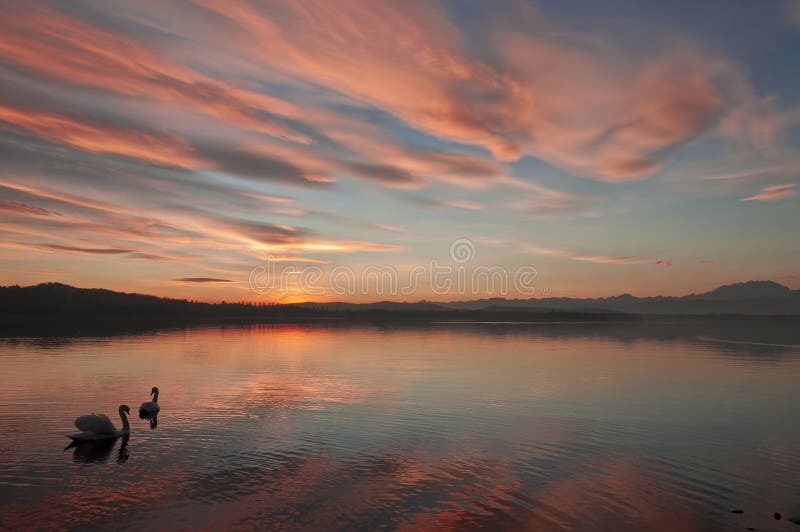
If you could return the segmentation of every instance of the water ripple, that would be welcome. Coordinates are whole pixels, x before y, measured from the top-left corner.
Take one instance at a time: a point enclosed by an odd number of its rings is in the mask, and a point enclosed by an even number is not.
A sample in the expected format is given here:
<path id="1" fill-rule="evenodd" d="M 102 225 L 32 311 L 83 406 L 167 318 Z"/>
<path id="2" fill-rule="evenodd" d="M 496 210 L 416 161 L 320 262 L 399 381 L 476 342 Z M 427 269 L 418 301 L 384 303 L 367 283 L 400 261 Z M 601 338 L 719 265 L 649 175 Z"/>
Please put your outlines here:
<path id="1" fill-rule="evenodd" d="M 799 399 L 800 357 L 792 349 L 696 340 L 637 339 L 634 343 L 601 336 L 596 329 L 580 334 L 538 332 L 518 328 L 486 335 L 467 328 L 424 330 L 204 329 L 115 338 L 0 342 L 0 373 L 9 378 L 0 392 L 0 529 L 20 528 L 459 529 L 609 530 L 742 528 L 775 511 L 800 515 L 800 428 L 790 422 L 791 408 Z M 113 413 L 121 401 L 135 407 L 154 383 L 160 387 L 162 408 L 156 427 L 134 418 L 129 443 L 62 450 L 75 415 L 96 410 Z M 748 511 L 741 518 L 729 513 L 740 506 Z"/>

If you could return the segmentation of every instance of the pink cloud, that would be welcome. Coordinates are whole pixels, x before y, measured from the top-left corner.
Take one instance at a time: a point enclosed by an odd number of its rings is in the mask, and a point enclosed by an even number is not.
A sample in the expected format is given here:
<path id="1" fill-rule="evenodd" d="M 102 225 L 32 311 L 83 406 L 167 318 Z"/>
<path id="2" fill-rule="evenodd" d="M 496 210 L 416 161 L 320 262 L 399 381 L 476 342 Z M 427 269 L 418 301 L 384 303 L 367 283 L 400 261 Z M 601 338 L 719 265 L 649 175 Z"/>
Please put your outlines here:
<path id="1" fill-rule="evenodd" d="M 196 166 L 198 162 L 191 149 L 183 140 L 163 135 L 155 135 L 132 129 L 127 129 L 91 123 L 65 115 L 29 108 L 13 107 L 0 103 L 0 121 L 28 130 L 46 139 L 66 144 L 82 150 L 126 156 L 157 164 L 184 167 Z"/>
<path id="2" fill-rule="evenodd" d="M 742 201 L 751 201 L 770 202 L 797 196 L 796 184 L 793 183 L 789 184 L 783 184 L 764 187 L 758 194 L 742 199 Z"/>
<path id="3" fill-rule="evenodd" d="M 524 246 L 524 251 L 534 254 L 566 258 L 571 260 L 603 264 L 641 264 L 650 262 L 650 259 L 645 258 L 638 256 L 615 256 L 580 252 L 572 250 L 555 248 L 550 248 L 528 244 Z"/>
<path id="4" fill-rule="evenodd" d="M 423 178 L 441 179 L 465 186 L 479 186 L 505 177 L 503 162 L 531 154 L 583 177 L 606 181 L 641 179 L 659 170 L 665 151 L 697 138 L 720 120 L 731 135 L 748 136 L 757 144 L 769 143 L 784 123 L 770 101 L 754 99 L 752 89 L 731 63 L 686 45 L 674 46 L 666 53 L 642 59 L 611 42 L 588 38 L 553 38 L 569 32 L 540 16 L 510 15 L 503 25 L 488 23 L 486 35 L 493 61 L 472 57 L 466 46 L 466 36 L 446 18 L 444 11 L 423 1 L 362 3 L 356 1 L 303 3 L 277 1 L 257 6 L 245 0 L 197 0 L 203 9 L 187 6 L 186 20 L 202 21 L 202 36 L 192 32 L 197 24 L 179 21 L 162 22 L 170 7 L 153 3 L 142 12 L 120 8 L 114 16 L 135 18 L 184 37 L 184 47 L 167 47 L 168 54 L 136 35 L 106 30 L 62 12 L 37 8 L 12 10 L 0 23 L 9 38 L 0 43 L 0 55 L 40 75 L 133 98 L 162 101 L 219 118 L 232 125 L 297 142 L 295 147 L 269 145 L 269 149 L 291 153 L 293 161 L 314 162 L 304 180 L 315 181 L 315 171 L 331 169 L 395 188 L 421 187 Z M 289 78 L 322 87 L 360 103 L 380 109 L 433 136 L 487 149 L 498 161 L 474 154 L 420 150 L 403 146 L 368 127 L 343 132 L 341 116 L 251 90 L 234 76 L 206 75 L 180 58 L 198 55 L 189 46 L 208 47 L 216 60 L 227 54 L 254 79 Z M 312 140 L 282 121 L 284 117 L 322 131 L 354 151 L 351 159 L 301 149 Z M 192 153 L 160 157 L 188 167 Z M 83 150 L 98 143 L 79 138 Z M 534 22 L 541 32 L 521 32 Z M 321 172 L 316 178 L 325 182 L 333 179 Z M 112 153 L 139 151 L 127 146 Z"/>
<path id="5" fill-rule="evenodd" d="M 529 93 L 528 109 L 517 109 L 516 125 L 518 138 L 525 139 L 532 153 L 580 175 L 606 181 L 621 181 L 645 177 L 660 168 L 658 153 L 667 148 L 685 143 L 709 128 L 727 105 L 727 98 L 717 79 L 732 77 L 729 67 L 697 53 L 664 55 L 641 64 L 618 62 L 625 52 L 604 46 L 595 51 L 573 49 L 521 34 L 502 37 L 501 46 L 523 92 Z"/>
<path id="6" fill-rule="evenodd" d="M 568 40 L 492 31 L 501 62 L 492 64 L 470 57 L 463 46 L 463 36 L 438 10 L 423 2 L 379 2 L 366 6 L 359 2 L 316 3 L 274 2 L 259 8 L 243 0 L 222 3 L 209 0 L 201 3 L 239 26 L 242 32 L 235 46 L 248 47 L 264 66 L 319 84 L 386 111 L 436 137 L 484 147 L 500 160 L 514 160 L 525 154 L 538 156 L 583 176 L 609 181 L 643 178 L 660 167 L 659 154 L 667 148 L 685 143 L 707 130 L 735 100 L 727 88 L 740 86 L 739 74 L 724 61 L 695 52 L 677 52 L 644 62 L 618 60 L 628 55 L 606 43 L 594 48 L 568 44 Z"/>
<path id="7" fill-rule="evenodd" d="M 197 3 L 219 16 L 214 23 L 207 16 L 202 37 L 191 33 L 192 24 L 172 23 L 169 30 L 185 33 L 186 42 L 214 40 L 215 58 L 226 45 L 231 58 L 245 55 L 253 77 L 280 75 L 312 83 L 394 115 L 415 128 L 439 138 L 485 148 L 499 161 L 515 160 L 524 155 L 537 156 L 578 175 L 607 182 L 644 178 L 660 168 L 662 152 L 700 136 L 739 101 L 744 81 L 729 63 L 687 48 L 643 61 L 603 40 L 588 48 L 577 41 L 549 37 L 565 30 L 539 17 L 533 22 L 551 31 L 524 34 L 509 27 L 488 24 L 487 38 L 497 58 L 491 62 L 472 57 L 465 47 L 465 36 L 436 7 L 422 1 L 362 3 L 355 1 L 302 3 L 277 1 L 258 7 L 245 0 L 202 0 Z M 423 176 L 472 187 L 505 175 L 503 166 L 480 155 L 404 147 L 367 127 L 342 127 L 343 120 L 334 113 L 298 105 L 239 86 L 219 76 L 213 78 L 178 61 L 179 53 L 161 54 L 138 36 L 104 30 L 65 13 L 38 9 L 17 10 L 0 23 L 11 37 L 0 42 L 0 54 L 36 73 L 130 97 L 163 101 L 223 119 L 232 125 L 299 142 L 295 148 L 269 147 L 293 152 L 296 159 L 315 160 L 317 168 L 328 168 L 397 188 L 418 187 Z M 296 150 L 312 140 L 274 117 L 287 117 L 323 131 L 354 151 L 354 159 Z M 143 18 L 156 21 L 167 7 L 153 4 Z M 521 16 L 516 27 L 532 22 Z"/>
<path id="8" fill-rule="evenodd" d="M 654 264 L 658 265 L 662 265 L 666 267 L 670 267 L 673 265 L 671 261 L 669 260 L 659 259 L 654 262 Z"/>
<path id="9" fill-rule="evenodd" d="M 603 200 L 602 198 L 591 194 L 567 192 L 551 189 L 531 182 L 517 179 L 507 181 L 508 186 L 520 189 L 517 199 L 512 200 L 506 204 L 506 208 L 512 212 L 518 213 L 527 218 L 538 219 L 556 218 L 571 215 L 593 216 L 596 208 Z"/>
<path id="10" fill-rule="evenodd" d="M 325 170 L 332 169 L 386 186 L 399 188 L 420 187 L 422 177 L 446 180 L 456 183 L 474 184 L 500 176 L 506 171 L 498 164 L 481 156 L 400 146 L 380 129 L 355 122 L 335 113 L 307 105 L 299 106 L 269 95 L 244 89 L 222 76 L 212 78 L 176 60 L 180 54 L 162 53 L 137 35 L 105 30 L 73 16 L 55 10 L 33 7 L 10 11 L 0 22 L 0 27 L 7 37 L 0 42 L 0 55 L 37 74 L 72 84 L 87 86 L 135 100 L 157 100 L 216 117 L 245 130 L 252 130 L 295 141 L 304 146 L 311 140 L 271 117 L 288 117 L 324 131 L 353 151 L 354 158 L 333 157 L 318 150 L 255 142 L 236 156 L 249 158 L 253 152 L 265 156 L 278 154 L 315 168 L 303 176 L 307 182 L 330 183 L 333 179 L 325 174 Z M 24 122 L 19 115 L 5 119 L 53 141 L 66 143 L 84 150 L 138 157 L 145 161 L 163 164 L 169 161 L 184 168 L 219 167 L 209 157 L 189 153 L 188 146 L 183 154 L 157 148 L 150 135 L 143 132 L 138 140 L 130 135 L 120 144 L 121 131 L 105 138 L 95 125 L 70 118 L 66 128 L 45 127 L 42 116 Z M 416 23 L 414 15 L 434 12 L 429 6 L 416 13 L 405 13 L 404 18 L 410 27 Z M 168 7 L 151 6 L 153 12 L 134 15 L 159 18 L 157 11 Z M 390 87 L 386 84 L 378 94 L 397 93 L 397 87 Z M 223 31 L 224 24 L 215 24 L 208 32 Z M 419 38 L 428 38 L 439 29 L 431 28 Z M 312 15 L 299 6 L 293 6 L 297 14 Z M 412 86 L 421 80 L 406 79 L 405 85 Z M 250 50 L 257 58 L 262 50 Z M 198 37 L 187 35 L 193 43 Z M 83 130 L 79 137 L 74 134 L 79 129 Z"/>
<path id="11" fill-rule="evenodd" d="M 388 232 L 396 233 L 400 233 L 406 231 L 402 227 L 388 224 L 375 223 L 374 226 L 377 229 Z"/>
<path id="12" fill-rule="evenodd" d="M 766 176 L 776 172 L 781 172 L 792 171 L 792 165 L 786 164 L 780 164 L 778 165 L 770 165 L 744 170 L 740 170 L 703 176 L 703 180 L 735 180 Z"/>
<path id="13" fill-rule="evenodd" d="M 235 281 L 227 279 L 214 278 L 204 277 L 188 277 L 184 278 L 180 278 L 172 279 L 173 282 L 181 283 L 196 284 L 218 284 L 235 283 Z"/>
<path id="14" fill-rule="evenodd" d="M 49 141 L 70 146 L 76 149 L 94 153 L 109 154 L 136 159 L 142 162 L 188 170 L 213 169 L 250 179 L 279 181 L 302 186 L 327 186 L 335 181 L 320 170 L 301 167 L 270 154 L 237 147 L 210 145 L 193 146 L 184 138 L 168 133 L 147 131 L 133 124 L 122 126 L 105 124 L 90 118 L 25 107 L 6 105 L 0 102 L 0 126 L 21 128 Z"/>
<path id="15" fill-rule="evenodd" d="M 69 246 L 65 245 L 48 243 L 42 244 L 38 244 L 16 243 L 21 246 L 50 251 L 60 251 L 74 253 L 82 253 L 98 255 L 112 255 L 127 254 L 132 252 L 135 250 L 116 248 L 90 248 Z"/>
<path id="16" fill-rule="evenodd" d="M 0 200 L 0 211 L 4 211 L 34 216 L 46 216 L 59 215 L 59 213 L 51 211 L 23 203 L 11 201 Z"/>
<path id="17" fill-rule="evenodd" d="M 447 200 L 443 203 L 448 206 L 466 210 L 470 210 L 481 211 L 485 209 L 484 205 L 480 203 L 468 200 L 456 199 Z"/>
<path id="18" fill-rule="evenodd" d="M 800 123 L 800 109 L 796 108 L 784 109 L 779 108 L 774 97 L 764 98 L 751 97 L 729 113 L 721 122 L 721 131 L 738 141 L 739 149 L 751 149 L 757 152 L 765 152 L 770 155 L 774 156 L 782 146 L 782 134 L 788 129 Z"/>
<path id="19" fill-rule="evenodd" d="M 99 88 L 122 95 L 161 100 L 187 107 L 195 111 L 212 115 L 242 126 L 273 135 L 303 142 L 308 139 L 270 118 L 266 113 L 294 117 L 298 111 L 293 105 L 271 96 L 242 89 L 206 76 L 186 66 L 170 60 L 167 55 L 151 48 L 130 34 L 108 31 L 61 12 L 28 5 L 27 9 L 13 9 L 3 13 L 0 28 L 4 35 L 0 42 L 0 54 L 28 69 L 73 83 Z"/>
<path id="20" fill-rule="evenodd" d="M 256 257 L 261 261 L 266 253 L 279 256 L 284 260 L 321 263 L 326 261 L 310 256 L 317 253 L 394 252 L 405 248 L 396 244 L 322 236 L 305 229 L 279 224 L 219 217 L 200 209 L 172 206 L 164 210 L 155 209 L 151 202 L 149 216 L 138 215 L 135 205 L 113 203 L 95 198 L 80 198 L 42 188 L 32 180 L 31 184 L 22 185 L 7 181 L 0 181 L 0 191 L 18 196 L 28 201 L 58 206 L 60 216 L 41 216 L 37 208 L 20 209 L 21 201 L 7 202 L 14 207 L 15 216 L 24 217 L 20 222 L 4 221 L 1 229 L 14 231 L 12 248 L 89 255 L 117 255 L 123 258 L 148 260 L 165 263 L 180 263 L 213 272 L 227 274 Z M 292 204 L 283 198 L 255 194 L 254 200 L 277 205 Z M 400 229 L 385 225 L 384 230 L 391 231 Z M 221 268 L 214 268 L 215 261 L 222 264 Z M 224 252 L 225 260 L 220 261 L 220 252 Z M 58 243 L 49 243 L 58 238 Z"/>
<path id="21" fill-rule="evenodd" d="M 426 179 L 439 180 L 465 187 L 480 188 L 495 184 L 506 177 L 507 169 L 501 164 L 487 157 L 458 150 L 441 150 L 404 145 L 382 128 L 370 123 L 356 120 L 324 110 L 316 110 L 311 122 L 347 151 L 349 155 L 318 153 L 310 153 L 301 146 L 270 147 L 270 149 L 285 150 L 283 157 L 289 157 L 287 152 L 292 151 L 293 159 L 297 157 L 314 159 L 313 164 L 323 168 L 334 168 L 354 176 L 374 181 L 395 188 L 422 188 Z"/>

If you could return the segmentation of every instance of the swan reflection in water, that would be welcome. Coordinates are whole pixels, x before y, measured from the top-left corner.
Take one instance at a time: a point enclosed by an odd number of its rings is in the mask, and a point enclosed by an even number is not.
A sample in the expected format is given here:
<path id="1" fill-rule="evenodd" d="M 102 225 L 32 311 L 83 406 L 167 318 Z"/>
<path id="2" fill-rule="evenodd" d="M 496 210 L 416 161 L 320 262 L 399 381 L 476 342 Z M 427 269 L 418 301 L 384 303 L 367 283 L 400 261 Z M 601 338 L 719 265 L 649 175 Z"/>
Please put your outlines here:
<path id="1" fill-rule="evenodd" d="M 73 449 L 73 461 L 77 463 L 94 463 L 107 462 L 116 446 L 118 440 L 121 440 L 121 444 L 115 455 L 117 463 L 123 463 L 127 461 L 129 457 L 129 451 L 128 447 L 129 435 L 125 434 L 120 438 L 82 442 L 72 441 L 64 450 Z"/>
<path id="2" fill-rule="evenodd" d="M 158 412 L 151 413 L 139 411 L 139 418 L 145 420 L 149 420 L 150 430 L 156 429 L 158 424 Z"/>

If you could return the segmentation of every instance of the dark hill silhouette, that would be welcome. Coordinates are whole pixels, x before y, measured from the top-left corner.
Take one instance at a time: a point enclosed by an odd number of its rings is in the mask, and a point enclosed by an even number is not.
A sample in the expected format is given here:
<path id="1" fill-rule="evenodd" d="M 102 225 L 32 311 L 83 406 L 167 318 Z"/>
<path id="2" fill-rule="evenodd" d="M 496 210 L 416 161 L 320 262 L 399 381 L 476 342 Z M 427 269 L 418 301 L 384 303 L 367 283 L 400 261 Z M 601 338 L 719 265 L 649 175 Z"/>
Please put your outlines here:
<path id="1" fill-rule="evenodd" d="M 705 293 L 698 295 L 687 296 L 687 299 L 699 299 L 719 301 L 729 301 L 758 298 L 791 298 L 794 293 L 799 291 L 793 291 L 787 287 L 778 283 L 771 281 L 749 281 L 747 282 L 725 285 Z"/>
<path id="2" fill-rule="evenodd" d="M 631 320 L 640 315 L 779 315 L 800 316 L 800 292 L 771 281 L 750 281 L 720 287 L 709 292 L 679 297 L 662 296 L 641 298 L 628 294 L 612 297 L 588 299 L 566 298 L 518 299 L 491 298 L 479 300 L 438 303 L 423 301 L 412 303 L 385 301 L 364 304 L 346 303 L 314 303 L 278 304 L 235 302 L 209 303 L 95 289 L 78 288 L 58 283 L 47 283 L 25 287 L 16 286 L 0 287 L 0 314 L 8 330 L 23 322 L 50 325 L 56 321 L 92 321 L 125 320 L 179 325 L 195 323 L 259 321 L 276 322 L 319 320 L 400 321 L 590 321 Z"/>
<path id="3" fill-rule="evenodd" d="M 35 333 L 60 327 L 63 331 L 98 329 L 108 326 L 118 329 L 121 322 L 131 329 L 209 323 L 277 322 L 301 322 L 315 320 L 344 320 L 369 322 L 498 321 L 535 321 L 539 322 L 568 321 L 617 321 L 638 319 L 635 315 L 605 312 L 600 310 L 577 310 L 529 309 L 516 307 L 463 310 L 426 302 L 410 303 L 383 302 L 367 304 L 334 303 L 264 304 L 241 302 L 208 303 L 99 289 L 78 288 L 58 283 L 45 283 L 26 287 L 14 286 L 0 287 L 0 330 L 6 334 L 16 335 L 23 331 Z"/>
<path id="4" fill-rule="evenodd" d="M 495 298 L 460 302 L 450 302 L 443 305 L 451 308 L 472 309 L 484 308 L 488 306 L 510 306 L 522 308 L 544 308 L 554 310 L 602 310 L 641 314 L 691 315 L 696 314 L 780 315 L 800 315 L 800 291 L 791 289 L 778 283 L 770 281 L 749 281 L 720 287 L 708 292 L 679 297 L 669 296 L 639 297 L 628 294 L 603 298 L 592 298 L 588 299 L 568 298 L 510 299 Z"/>
<path id="5" fill-rule="evenodd" d="M 98 317 L 121 316 L 168 316 L 172 315 L 199 316 L 219 314 L 234 315 L 258 312 L 265 312 L 273 307 L 272 305 L 258 305 L 243 303 L 209 303 L 167 298 L 131 293 L 117 292 L 105 289 L 93 289 L 79 288 L 59 283 L 44 283 L 26 287 L 15 286 L 0 287 L 0 314 L 7 316 L 94 316 Z"/>

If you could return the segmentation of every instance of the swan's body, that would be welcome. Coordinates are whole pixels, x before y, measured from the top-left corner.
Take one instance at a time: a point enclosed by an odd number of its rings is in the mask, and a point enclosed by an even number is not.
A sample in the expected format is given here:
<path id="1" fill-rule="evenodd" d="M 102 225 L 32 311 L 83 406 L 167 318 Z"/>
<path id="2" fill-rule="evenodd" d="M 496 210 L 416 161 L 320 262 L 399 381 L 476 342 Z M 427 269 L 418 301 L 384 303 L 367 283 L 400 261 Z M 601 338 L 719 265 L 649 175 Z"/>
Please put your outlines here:
<path id="1" fill-rule="evenodd" d="M 149 402 L 142 403 L 139 409 L 139 414 L 140 418 L 145 419 L 149 419 L 158 413 L 160 409 L 158 402 L 159 388 L 154 386 L 149 394 L 153 396 L 153 400 Z"/>
<path id="2" fill-rule="evenodd" d="M 75 426 L 82 432 L 71 435 L 66 435 L 76 443 L 111 439 L 115 439 L 119 437 L 130 433 L 129 423 L 126 414 L 130 414 L 130 408 L 126 405 L 120 405 L 119 410 L 119 414 L 122 421 L 122 429 L 117 429 L 108 417 L 103 414 L 91 414 L 78 417 L 75 421 Z"/>

